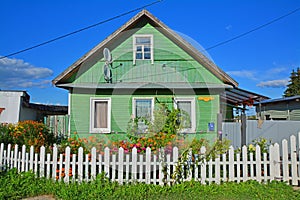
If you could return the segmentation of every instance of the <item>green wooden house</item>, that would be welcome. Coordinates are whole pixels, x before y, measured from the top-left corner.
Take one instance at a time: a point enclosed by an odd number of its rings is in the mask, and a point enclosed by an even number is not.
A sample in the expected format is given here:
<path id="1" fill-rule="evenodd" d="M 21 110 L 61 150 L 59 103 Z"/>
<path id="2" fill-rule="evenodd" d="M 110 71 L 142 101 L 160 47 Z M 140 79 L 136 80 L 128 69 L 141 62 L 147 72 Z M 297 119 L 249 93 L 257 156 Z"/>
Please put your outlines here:
<path id="1" fill-rule="evenodd" d="M 217 117 L 223 107 L 220 101 L 227 102 L 222 94 L 228 89 L 237 88 L 238 83 L 229 76 L 188 42 L 147 11 L 143 10 L 78 60 L 52 81 L 56 86 L 69 90 L 70 133 L 76 132 L 82 137 L 87 137 L 93 134 L 110 138 L 119 137 L 124 137 L 127 130 L 129 119 L 137 117 L 145 117 L 153 120 L 153 112 L 157 104 L 163 103 L 170 108 L 179 108 L 189 114 L 189 124 L 181 131 L 189 135 L 204 137 L 211 139 L 217 137 Z"/>

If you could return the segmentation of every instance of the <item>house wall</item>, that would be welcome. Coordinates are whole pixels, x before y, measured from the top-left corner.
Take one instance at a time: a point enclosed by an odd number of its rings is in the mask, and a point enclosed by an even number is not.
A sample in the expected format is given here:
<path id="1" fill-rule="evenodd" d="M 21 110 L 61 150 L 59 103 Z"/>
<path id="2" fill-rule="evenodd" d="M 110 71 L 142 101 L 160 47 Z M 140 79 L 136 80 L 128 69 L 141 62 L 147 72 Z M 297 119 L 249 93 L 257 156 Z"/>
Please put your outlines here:
<path id="1" fill-rule="evenodd" d="M 92 135 L 95 135 L 99 137 L 105 137 L 111 139 L 117 138 L 115 139 L 125 138 L 129 121 L 130 121 L 132 114 L 132 106 L 133 104 L 132 99 L 135 97 L 156 97 L 155 103 L 166 103 L 171 110 L 174 106 L 173 98 L 175 96 L 166 91 L 148 90 L 149 91 L 141 90 L 136 90 L 131 95 L 117 92 L 116 94 L 112 91 L 108 92 L 98 91 L 93 95 L 83 92 L 72 93 L 70 103 L 71 101 L 71 117 L 70 121 L 71 133 L 77 132 L 80 136 L 86 138 Z M 216 131 L 217 129 L 217 114 L 219 110 L 219 95 L 209 95 L 214 99 L 210 101 L 199 100 L 199 97 L 206 97 L 210 94 L 204 94 L 200 90 L 193 94 L 179 95 L 175 97 L 191 97 L 195 98 L 196 108 L 196 134 L 191 134 L 187 137 L 204 137 L 210 139 L 217 137 Z M 99 98 L 110 97 L 112 106 L 111 115 L 111 133 L 115 134 L 102 134 L 104 133 L 92 134 L 89 132 L 90 128 L 90 98 Z M 215 124 L 215 131 L 208 131 L 208 123 L 212 123 L 211 122 Z"/>
<path id="2" fill-rule="evenodd" d="M 23 106 L 21 106 L 20 109 L 20 114 L 19 121 L 32 120 L 36 120 L 40 119 L 38 117 L 38 111 L 30 108 L 27 108 Z"/>
<path id="3" fill-rule="evenodd" d="M 296 121 L 300 121 L 300 103 L 297 101 L 284 101 L 280 102 L 275 102 L 261 105 L 261 114 L 267 119 L 282 119 Z M 259 111 L 259 107 L 258 105 L 256 109 L 258 113 Z"/>
<path id="4" fill-rule="evenodd" d="M 1 108 L 5 108 L 0 115 L 0 123 L 16 123 L 19 121 L 19 117 L 21 101 L 21 96 L 23 96 L 23 92 L 18 92 L 4 91 L 0 91 L 0 106 Z"/>
<path id="5" fill-rule="evenodd" d="M 121 138 L 125 136 L 126 129 L 132 113 L 132 97 L 156 97 L 160 101 L 171 101 L 173 97 L 194 97 L 196 100 L 196 134 L 192 134 L 187 137 L 205 137 L 209 139 L 217 137 L 217 115 L 220 111 L 219 91 L 213 91 L 206 89 L 200 89 L 196 91 L 191 87 L 180 91 L 175 91 L 171 88 L 164 90 L 142 90 L 138 91 L 132 90 L 110 90 L 106 89 L 98 90 L 73 88 L 70 97 L 70 112 L 71 110 L 70 123 L 71 133 L 77 132 L 82 137 L 87 137 L 91 135 L 89 132 L 90 120 L 90 101 L 91 97 L 110 97 L 112 109 L 111 118 L 111 131 L 118 134 L 97 134 L 103 137 L 116 138 Z M 153 34 L 154 61 L 153 65 L 150 60 L 137 60 L 135 65 L 133 61 L 133 37 L 126 38 L 122 41 L 112 41 L 116 44 L 110 46 L 113 60 L 112 78 L 114 83 L 187 83 L 185 84 L 201 83 L 205 86 L 206 83 L 213 84 L 223 84 L 223 82 L 216 77 L 188 54 L 160 32 L 160 31 L 149 24 L 147 24 L 140 29 L 131 30 L 129 35 L 136 34 Z M 77 73 L 70 77 L 68 81 L 78 84 L 105 84 L 103 73 L 105 63 L 101 53 L 98 58 L 94 57 L 88 62 L 83 63 Z M 215 131 L 208 132 L 208 125 L 212 121 L 215 125 Z M 210 101 L 204 101 L 197 98 L 201 97 L 207 97 L 208 95 L 214 98 Z M 95 64 L 90 66 L 91 62 Z"/>

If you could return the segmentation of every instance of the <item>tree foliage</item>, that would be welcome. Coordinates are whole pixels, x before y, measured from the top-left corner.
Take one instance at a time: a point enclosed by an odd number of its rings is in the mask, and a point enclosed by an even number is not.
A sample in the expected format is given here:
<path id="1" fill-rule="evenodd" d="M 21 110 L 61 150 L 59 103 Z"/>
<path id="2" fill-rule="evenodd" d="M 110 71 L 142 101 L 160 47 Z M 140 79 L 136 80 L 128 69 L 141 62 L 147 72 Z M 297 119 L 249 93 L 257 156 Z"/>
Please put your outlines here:
<path id="1" fill-rule="evenodd" d="M 290 77 L 289 84 L 287 85 L 287 89 L 285 90 L 284 95 L 285 97 L 289 97 L 293 96 L 300 95 L 300 69 L 298 68 L 297 67 L 297 71 L 293 70 Z"/>

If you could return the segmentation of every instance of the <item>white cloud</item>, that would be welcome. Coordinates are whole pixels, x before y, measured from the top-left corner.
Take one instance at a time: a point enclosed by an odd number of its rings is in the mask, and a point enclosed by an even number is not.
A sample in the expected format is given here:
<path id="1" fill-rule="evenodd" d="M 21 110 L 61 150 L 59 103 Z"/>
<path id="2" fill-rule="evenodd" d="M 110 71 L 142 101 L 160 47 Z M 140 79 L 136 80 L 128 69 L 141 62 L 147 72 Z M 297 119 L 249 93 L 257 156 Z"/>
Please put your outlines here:
<path id="1" fill-rule="evenodd" d="M 256 86 L 261 87 L 277 88 L 282 88 L 286 87 L 287 83 L 288 85 L 288 81 L 287 79 L 284 79 L 280 80 L 275 80 L 267 81 L 263 81 L 256 85 Z"/>
<path id="2" fill-rule="evenodd" d="M 228 71 L 227 74 L 229 74 L 229 75 L 243 78 L 247 78 L 253 80 L 257 80 L 257 78 L 255 76 L 256 72 L 248 70 L 241 70 L 239 71 Z"/>
<path id="3" fill-rule="evenodd" d="M 0 60 L 0 88 L 21 88 L 38 87 L 42 88 L 46 87 L 50 85 L 50 80 L 44 80 L 47 79 L 53 75 L 53 71 L 51 69 L 47 68 L 38 67 L 31 65 L 31 64 L 20 59 L 16 59 L 4 58 Z"/>
<path id="4" fill-rule="evenodd" d="M 230 31 L 232 29 L 232 25 L 230 24 L 228 25 L 224 28 L 228 31 Z"/>
<path id="5" fill-rule="evenodd" d="M 277 74 L 281 74 L 282 72 L 286 72 L 287 70 L 287 68 L 285 67 L 277 67 L 273 68 L 272 67 L 269 71 L 268 69 L 268 74 L 272 74 L 270 75 Z"/>

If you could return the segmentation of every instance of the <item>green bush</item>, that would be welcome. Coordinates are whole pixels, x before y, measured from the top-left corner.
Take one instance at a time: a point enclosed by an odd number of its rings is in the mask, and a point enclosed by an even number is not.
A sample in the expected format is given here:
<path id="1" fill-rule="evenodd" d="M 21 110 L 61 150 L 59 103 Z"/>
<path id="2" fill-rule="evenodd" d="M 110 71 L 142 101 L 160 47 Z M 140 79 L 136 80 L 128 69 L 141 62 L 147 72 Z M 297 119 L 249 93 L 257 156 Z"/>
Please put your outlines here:
<path id="1" fill-rule="evenodd" d="M 230 182 L 223 183 L 219 185 L 215 184 L 203 185 L 199 182 L 193 181 L 185 182 L 172 186 L 161 186 L 152 184 L 148 185 L 143 183 L 135 183 L 120 185 L 118 183 L 109 181 L 103 174 L 98 175 L 96 180 L 87 183 L 85 182 L 80 184 L 75 182 L 66 184 L 63 182 L 56 182 L 42 178 L 35 178 L 35 175 L 29 172 L 18 173 L 15 169 L 8 172 L 0 174 L 0 199 L 18 199 L 41 195 L 52 195 L 58 199 L 73 199 L 71 200 L 82 199 L 170 199 L 174 200 L 179 199 L 231 199 L 235 200 L 248 199 L 287 199 L 291 200 L 300 198 L 300 192 L 292 190 L 292 187 L 283 182 L 279 182 L 275 181 L 264 184 L 261 184 L 255 181 L 249 181 L 240 183 Z"/>

